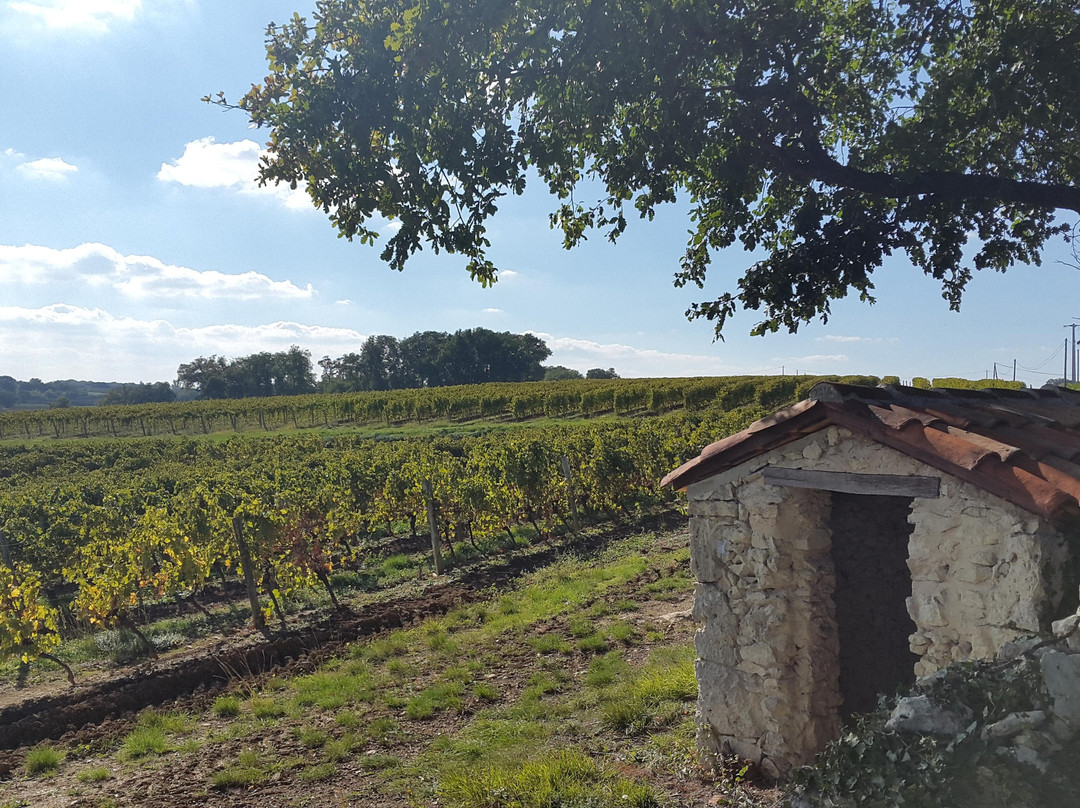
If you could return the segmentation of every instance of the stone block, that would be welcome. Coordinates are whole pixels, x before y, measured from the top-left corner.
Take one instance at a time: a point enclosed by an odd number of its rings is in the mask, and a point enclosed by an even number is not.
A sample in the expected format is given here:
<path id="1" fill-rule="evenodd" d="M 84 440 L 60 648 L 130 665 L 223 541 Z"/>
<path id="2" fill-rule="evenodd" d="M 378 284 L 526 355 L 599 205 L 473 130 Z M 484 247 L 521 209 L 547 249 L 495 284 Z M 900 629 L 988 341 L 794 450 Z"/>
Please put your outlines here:
<path id="1" fill-rule="evenodd" d="M 752 645 L 740 647 L 738 653 L 741 659 L 754 664 L 764 669 L 773 669 L 777 664 L 777 658 L 774 649 L 768 643 L 756 643 Z"/>
<path id="2" fill-rule="evenodd" d="M 1069 724 L 1073 730 L 1080 730 L 1080 654 L 1069 654 L 1057 651 L 1053 651 L 1043 655 L 1040 659 L 1046 688 L 1051 700 L 1051 711 L 1053 715 Z"/>
<path id="3" fill-rule="evenodd" d="M 688 510 L 691 517 L 705 517 L 735 519 L 738 517 L 738 502 L 724 500 L 693 499 L 689 501 Z"/>

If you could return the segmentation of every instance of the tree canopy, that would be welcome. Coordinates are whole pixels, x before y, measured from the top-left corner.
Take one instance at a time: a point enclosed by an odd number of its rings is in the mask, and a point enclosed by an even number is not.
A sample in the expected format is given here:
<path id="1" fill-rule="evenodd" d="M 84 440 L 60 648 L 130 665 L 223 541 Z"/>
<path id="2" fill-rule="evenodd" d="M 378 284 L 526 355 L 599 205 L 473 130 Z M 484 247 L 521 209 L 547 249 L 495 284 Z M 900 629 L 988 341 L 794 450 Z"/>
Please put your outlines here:
<path id="1" fill-rule="evenodd" d="M 349 353 L 337 359 L 326 357 L 318 362 L 323 372 L 323 390 L 329 392 L 381 390 L 495 382 L 514 382 L 538 380 L 545 377 L 541 363 L 552 353 L 543 340 L 531 334 L 515 334 L 476 328 L 460 330 L 452 334 L 430 331 L 416 333 L 402 340 L 386 335 L 371 336 L 364 343 L 359 353 Z"/>
<path id="2" fill-rule="evenodd" d="M 398 270 L 422 247 L 464 255 L 471 274 L 485 284 L 496 278 L 485 227 L 506 194 L 521 194 L 532 170 L 555 196 L 551 220 L 570 248 L 595 229 L 616 240 L 633 214 L 649 219 L 663 202 L 688 201 L 691 228 L 675 284 L 703 286 L 714 251 L 735 244 L 765 256 L 749 265 L 735 287 L 687 311 L 721 327 L 738 308 L 761 311 L 755 334 L 828 318 L 831 302 L 852 292 L 872 301 L 872 274 L 890 254 L 901 253 L 941 283 L 944 298 L 956 309 L 973 271 L 1038 261 L 1048 239 L 1069 236 L 1058 214 L 1079 212 L 1080 12 L 1071 0 L 538 0 L 318 0 L 312 21 L 301 17 L 268 28 L 269 75 L 238 102 L 255 124 L 270 128 L 268 154 L 259 170 L 262 181 L 302 185 L 343 236 L 371 243 L 378 237 L 371 220 L 376 213 L 401 223 L 381 257 Z"/>

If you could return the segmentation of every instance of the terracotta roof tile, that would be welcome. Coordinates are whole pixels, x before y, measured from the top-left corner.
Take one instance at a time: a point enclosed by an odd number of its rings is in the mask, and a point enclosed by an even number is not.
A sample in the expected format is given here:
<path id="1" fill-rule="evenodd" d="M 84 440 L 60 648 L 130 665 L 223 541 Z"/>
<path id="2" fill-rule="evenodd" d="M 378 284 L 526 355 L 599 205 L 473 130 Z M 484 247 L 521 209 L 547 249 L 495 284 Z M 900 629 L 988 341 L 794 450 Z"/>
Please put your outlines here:
<path id="1" fill-rule="evenodd" d="M 1080 511 L 1080 394 L 1065 390 L 926 390 L 897 386 L 870 388 L 830 383 L 817 384 L 807 400 L 776 412 L 745 430 L 708 446 L 699 456 L 667 475 L 661 483 L 681 489 L 829 426 L 841 426 L 981 488 L 1034 513 L 1051 518 Z"/>

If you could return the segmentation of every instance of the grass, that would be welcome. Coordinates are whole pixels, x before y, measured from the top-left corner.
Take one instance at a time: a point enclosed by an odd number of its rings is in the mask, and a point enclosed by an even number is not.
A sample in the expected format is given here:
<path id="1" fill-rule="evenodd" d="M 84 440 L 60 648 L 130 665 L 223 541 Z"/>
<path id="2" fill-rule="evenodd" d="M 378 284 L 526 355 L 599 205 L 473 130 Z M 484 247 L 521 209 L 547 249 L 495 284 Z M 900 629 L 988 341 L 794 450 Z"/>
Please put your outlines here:
<path id="1" fill-rule="evenodd" d="M 548 751 L 523 765 L 492 765 L 449 774 L 443 781 L 438 791 L 440 799 L 452 808 L 501 808 L 510 805 L 526 808 L 546 808 L 553 806 L 604 808 L 619 806 L 630 808 L 652 808 L 660 805 L 659 798 L 649 786 L 625 778 L 606 768 L 578 749 L 565 749 L 556 751 Z"/>
<path id="2" fill-rule="evenodd" d="M 435 713 L 444 710 L 459 709 L 464 705 L 461 697 L 465 689 L 463 684 L 458 681 L 449 681 L 435 684 L 423 690 L 420 694 L 409 701 L 405 708 L 405 715 L 414 720 L 431 718 Z"/>
<path id="3" fill-rule="evenodd" d="M 241 707 L 240 700 L 233 696 L 223 696 L 216 699 L 211 708 L 214 715 L 220 718 L 231 718 L 239 715 Z"/>
<path id="4" fill-rule="evenodd" d="M 176 713 L 161 713 L 150 709 L 140 715 L 135 727 L 124 739 L 121 746 L 122 757 L 133 760 L 153 755 L 161 755 L 175 750 L 177 746 L 174 742 L 177 736 L 188 734 L 194 729 L 191 717 Z"/>
<path id="5" fill-rule="evenodd" d="M 264 696 L 253 696 L 249 702 L 252 714 L 255 718 L 263 720 L 268 720 L 280 718 L 286 715 L 288 711 L 284 704 L 272 698 Z"/>
<path id="6" fill-rule="evenodd" d="M 24 766 L 28 776 L 34 776 L 55 773 L 59 768 L 64 759 L 63 753 L 49 746 L 41 746 L 30 750 L 26 757 Z"/>
<path id="7" fill-rule="evenodd" d="M 93 783 L 106 781 L 112 776 L 110 770 L 101 766 L 81 770 L 76 776 L 77 781 L 84 783 Z"/>
<path id="8" fill-rule="evenodd" d="M 652 726 L 664 726 L 676 719 L 686 704 L 696 697 L 697 687 L 693 666 L 694 652 L 692 648 L 679 649 L 662 649 L 653 654 L 648 663 L 631 677 L 618 677 L 601 691 L 600 701 L 603 720 L 615 730 L 632 733 L 640 733 Z"/>

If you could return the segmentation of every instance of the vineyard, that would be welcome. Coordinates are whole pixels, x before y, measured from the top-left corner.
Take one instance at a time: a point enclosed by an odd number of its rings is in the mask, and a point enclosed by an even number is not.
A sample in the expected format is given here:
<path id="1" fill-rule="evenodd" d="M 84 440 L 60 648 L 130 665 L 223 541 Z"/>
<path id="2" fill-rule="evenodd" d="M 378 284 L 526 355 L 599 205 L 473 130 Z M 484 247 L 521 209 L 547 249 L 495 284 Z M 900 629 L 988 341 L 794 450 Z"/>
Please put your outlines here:
<path id="1" fill-rule="evenodd" d="M 337 586 L 396 535 L 431 537 L 431 570 L 453 567 L 461 554 L 479 557 L 512 550 L 525 534 L 534 539 L 573 532 L 581 522 L 623 521 L 637 512 L 672 500 L 657 484 L 664 474 L 699 452 L 705 445 L 802 396 L 822 377 L 730 377 L 705 379 L 576 381 L 485 385 L 395 392 L 7 413 L 0 417 L 5 442 L 0 443 L 0 660 L 18 659 L 22 676 L 37 658 L 64 665 L 53 653 L 64 639 L 118 626 L 138 637 L 150 656 L 155 650 L 137 627 L 149 604 L 183 601 L 197 608 L 204 589 L 242 583 L 252 624 L 269 637 L 271 624 L 288 628 L 282 601 L 315 588 L 337 607 Z M 877 383 L 877 378 L 847 377 L 844 382 Z"/>
<path id="2" fill-rule="evenodd" d="M 659 480 L 706 445 L 801 397 L 822 377 L 733 377 L 683 380 L 624 380 L 488 385 L 422 391 L 7 414 L 0 450 L 0 669 L 4 676 L 0 748 L 13 750 L 188 694 L 230 671 L 256 674 L 423 616 L 442 614 L 569 552 L 594 551 L 622 530 L 638 529 L 649 514 L 671 514 L 676 495 L 659 487 Z M 84 683 L 88 646 L 112 673 Z M 169 658 L 132 676 L 123 672 L 129 663 L 159 656 Z M 33 683 L 55 683 L 47 700 L 33 695 Z M 9 683 L 28 684 L 27 698 L 17 698 Z M 61 696 L 60 670 L 76 688 Z M 95 436 L 95 429 L 128 434 L 139 423 L 130 437 Z M 217 636 L 212 655 L 197 649 Z M 844 382 L 877 383 L 875 378 L 847 377 Z"/>

